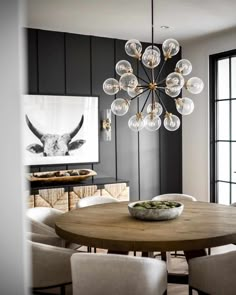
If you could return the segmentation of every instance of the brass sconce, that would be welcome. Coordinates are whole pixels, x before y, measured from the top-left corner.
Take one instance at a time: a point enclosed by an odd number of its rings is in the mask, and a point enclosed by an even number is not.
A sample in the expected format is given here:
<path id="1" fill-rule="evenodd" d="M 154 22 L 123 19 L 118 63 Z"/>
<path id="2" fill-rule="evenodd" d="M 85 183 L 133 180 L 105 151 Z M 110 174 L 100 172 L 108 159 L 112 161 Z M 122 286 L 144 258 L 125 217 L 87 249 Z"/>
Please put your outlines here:
<path id="1" fill-rule="evenodd" d="M 102 129 L 104 130 L 105 128 L 106 131 L 110 131 L 111 127 L 111 123 L 110 119 L 103 119 L 102 122 Z"/>
<path id="2" fill-rule="evenodd" d="M 111 141 L 111 109 L 106 109 L 102 111 L 101 112 L 101 137 L 102 141 Z"/>

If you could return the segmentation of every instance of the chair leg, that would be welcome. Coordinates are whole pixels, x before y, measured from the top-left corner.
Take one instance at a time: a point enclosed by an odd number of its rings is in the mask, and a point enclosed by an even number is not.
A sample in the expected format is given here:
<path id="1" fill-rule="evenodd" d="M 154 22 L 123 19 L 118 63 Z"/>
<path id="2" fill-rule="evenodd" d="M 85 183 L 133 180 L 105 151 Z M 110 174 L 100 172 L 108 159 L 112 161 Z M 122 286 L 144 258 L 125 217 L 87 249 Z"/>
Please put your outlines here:
<path id="1" fill-rule="evenodd" d="M 191 286 L 189 286 L 189 295 L 193 295 L 193 291 L 192 293 L 193 290 Z"/>
<path id="2" fill-rule="evenodd" d="M 65 293 L 66 289 L 65 285 L 62 285 L 60 289 L 60 295 L 66 295 L 66 291 Z"/>
<path id="3" fill-rule="evenodd" d="M 208 255 L 211 255 L 211 248 L 208 248 Z"/>
<path id="4" fill-rule="evenodd" d="M 163 294 L 163 295 L 167 295 L 167 289 Z"/>
<path id="5" fill-rule="evenodd" d="M 161 260 L 166 261 L 167 261 L 167 257 L 166 252 L 161 252 Z"/>

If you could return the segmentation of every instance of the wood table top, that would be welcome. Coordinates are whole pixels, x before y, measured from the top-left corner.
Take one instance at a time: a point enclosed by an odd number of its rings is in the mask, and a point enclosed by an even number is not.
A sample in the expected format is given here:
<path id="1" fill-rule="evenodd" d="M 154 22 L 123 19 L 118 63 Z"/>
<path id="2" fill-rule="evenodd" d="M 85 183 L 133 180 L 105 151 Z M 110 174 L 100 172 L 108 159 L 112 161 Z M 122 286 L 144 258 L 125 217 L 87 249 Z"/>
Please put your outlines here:
<path id="1" fill-rule="evenodd" d="M 184 209 L 182 215 L 175 219 L 166 221 L 144 221 L 135 219 L 129 214 L 127 206 L 128 202 L 122 202 L 105 204 L 92 206 L 71 211 L 60 216 L 56 221 L 56 231 L 58 235 L 67 240 L 83 245 L 119 251 L 141 251 L 145 252 L 154 251 L 164 251 L 183 250 L 188 251 L 201 249 L 224 245 L 232 243 L 236 243 L 236 207 L 203 202 L 199 202 L 183 201 Z"/>

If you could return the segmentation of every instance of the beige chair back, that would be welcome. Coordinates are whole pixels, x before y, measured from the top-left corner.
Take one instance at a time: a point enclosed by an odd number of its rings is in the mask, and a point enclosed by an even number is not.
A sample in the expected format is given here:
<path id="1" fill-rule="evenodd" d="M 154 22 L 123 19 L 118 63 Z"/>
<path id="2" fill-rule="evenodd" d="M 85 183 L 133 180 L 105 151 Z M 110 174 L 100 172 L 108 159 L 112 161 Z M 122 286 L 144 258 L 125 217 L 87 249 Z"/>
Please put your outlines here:
<path id="1" fill-rule="evenodd" d="M 204 292 L 204 294 L 225 295 L 236 295 L 236 282 L 235 278 L 236 268 L 236 251 L 232 251 L 226 253 L 215 255 L 200 257 L 189 260 L 189 287 Z"/>
<path id="2" fill-rule="evenodd" d="M 54 286 L 68 284 L 72 281 L 71 275 L 71 271 L 70 258 L 72 254 L 76 253 L 76 251 L 69 249 L 47 245 L 39 243 L 32 242 L 28 241 L 32 252 L 32 288 L 48 288 Z"/>
<path id="3" fill-rule="evenodd" d="M 90 197 L 85 197 L 79 200 L 76 205 L 77 208 L 81 208 L 93 205 L 108 203 L 111 203 L 118 202 L 118 200 L 112 197 L 108 196 L 88 196 Z"/>
<path id="4" fill-rule="evenodd" d="M 159 195 L 153 198 L 152 200 L 160 201 L 164 200 L 171 201 L 197 201 L 195 197 L 189 195 L 183 194 L 172 193 L 170 194 L 165 194 Z"/>
<path id="5" fill-rule="evenodd" d="M 55 219 L 59 216 L 65 212 L 63 212 L 55 208 L 41 207 L 34 207 L 36 208 L 31 208 L 27 210 L 27 216 L 31 219 L 38 222 L 45 224 L 53 228 L 55 227 Z"/>
<path id="6" fill-rule="evenodd" d="M 92 254 L 76 254 L 72 255 L 71 259 L 72 275 L 73 295 L 103 295 L 107 294 L 118 295 L 161 295 L 167 290 L 167 271 L 166 264 L 162 261 L 156 259 L 110 254 Z"/>

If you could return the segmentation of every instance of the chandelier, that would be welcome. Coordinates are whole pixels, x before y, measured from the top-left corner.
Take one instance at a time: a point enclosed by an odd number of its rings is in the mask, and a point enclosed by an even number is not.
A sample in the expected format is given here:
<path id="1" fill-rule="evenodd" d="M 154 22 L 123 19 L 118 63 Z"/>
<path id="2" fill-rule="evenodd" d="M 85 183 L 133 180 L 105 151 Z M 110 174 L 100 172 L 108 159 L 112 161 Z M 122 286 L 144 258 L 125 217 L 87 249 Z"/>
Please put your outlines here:
<path id="1" fill-rule="evenodd" d="M 158 72 L 158 66 L 161 62 L 161 53 L 159 48 L 154 44 L 153 0 L 151 0 L 151 8 L 152 40 L 151 45 L 146 48 L 142 54 L 142 44 L 137 39 L 132 39 L 126 42 L 125 46 L 125 50 L 128 55 L 138 60 L 145 73 L 146 78 L 142 78 L 134 74 L 130 62 L 126 60 L 122 60 L 118 61 L 115 67 L 116 73 L 120 76 L 119 80 L 112 78 L 106 79 L 103 84 L 103 89 L 106 94 L 111 95 L 115 95 L 121 90 L 127 91 L 127 97 L 123 98 L 118 97 L 112 102 L 111 107 L 112 112 L 117 116 L 122 116 L 126 114 L 132 101 L 139 98 L 142 95 L 146 94 L 146 98 L 141 110 L 131 117 L 128 122 L 129 128 L 134 131 L 139 131 L 144 128 L 150 131 L 155 131 L 159 129 L 162 123 L 160 117 L 164 112 L 164 119 L 163 124 L 166 129 L 170 131 L 176 131 L 180 126 L 180 121 L 179 117 L 169 112 L 168 111 L 160 94 L 166 94 L 175 102 L 176 108 L 179 114 L 184 115 L 188 115 L 192 113 L 194 109 L 194 104 L 191 98 L 185 97 L 180 97 L 181 92 L 183 87 L 188 90 L 191 94 L 199 94 L 203 89 L 204 85 L 202 80 L 197 77 L 193 77 L 187 80 L 184 77 L 190 74 L 192 70 L 192 66 L 190 61 L 186 59 L 182 59 L 177 62 L 174 71 L 168 75 L 165 79 L 160 79 L 164 67 L 168 61 L 179 52 L 180 48 L 178 41 L 174 39 L 168 39 L 163 42 L 162 47 L 163 55 L 164 59 Z M 144 111 L 146 106 L 146 114 Z"/>

